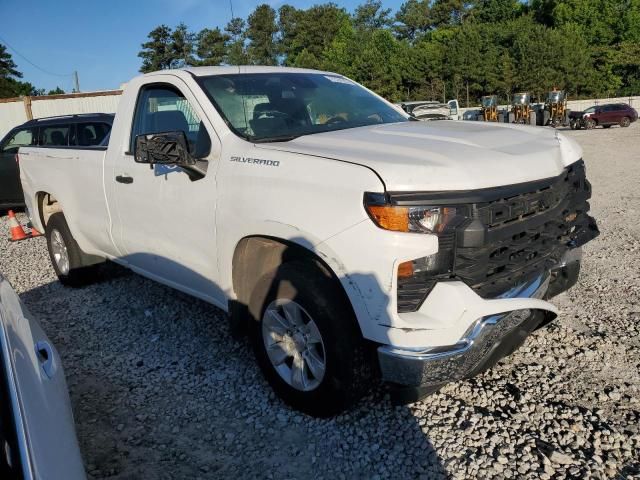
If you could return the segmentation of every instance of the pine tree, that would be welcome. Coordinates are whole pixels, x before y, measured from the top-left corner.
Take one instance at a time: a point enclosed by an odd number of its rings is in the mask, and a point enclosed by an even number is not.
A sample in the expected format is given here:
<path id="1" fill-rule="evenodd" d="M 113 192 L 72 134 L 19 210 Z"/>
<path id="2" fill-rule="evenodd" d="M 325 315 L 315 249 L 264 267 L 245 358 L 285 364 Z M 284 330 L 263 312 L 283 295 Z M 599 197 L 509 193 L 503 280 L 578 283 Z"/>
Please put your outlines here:
<path id="1" fill-rule="evenodd" d="M 172 29 L 164 24 L 151 31 L 148 35 L 149 41 L 142 44 L 143 50 L 137 55 L 144 60 L 139 72 L 145 73 L 171 68 L 175 59 L 173 50 L 172 33 Z"/>

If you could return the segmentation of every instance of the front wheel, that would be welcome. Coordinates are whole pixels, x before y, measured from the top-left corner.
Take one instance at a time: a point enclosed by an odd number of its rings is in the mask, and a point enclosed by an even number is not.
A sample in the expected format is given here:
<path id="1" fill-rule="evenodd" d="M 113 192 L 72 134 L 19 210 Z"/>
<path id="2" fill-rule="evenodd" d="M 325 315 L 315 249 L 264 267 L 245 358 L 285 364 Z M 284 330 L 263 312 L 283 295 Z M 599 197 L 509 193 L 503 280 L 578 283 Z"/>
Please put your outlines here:
<path id="1" fill-rule="evenodd" d="M 595 121 L 591 119 L 587 119 L 585 122 L 585 129 L 594 129 L 596 126 L 597 125 Z"/>
<path id="2" fill-rule="evenodd" d="M 312 262 L 294 261 L 280 266 L 274 274 L 268 274 L 259 281 L 253 292 L 249 307 L 252 317 L 249 332 L 256 359 L 266 379 L 282 400 L 296 409 L 313 416 L 326 417 L 340 413 L 359 398 L 366 389 L 371 369 L 365 353 L 366 348 L 349 303 L 340 287 L 332 277 Z"/>
<path id="3" fill-rule="evenodd" d="M 620 121 L 620 126 L 623 127 L 629 127 L 631 122 L 629 117 L 623 117 Z"/>
<path id="4" fill-rule="evenodd" d="M 92 282 L 95 277 L 96 262 L 82 251 L 73 237 L 71 233 L 63 213 L 54 213 L 48 220 L 45 231 L 48 249 L 52 265 L 59 280 L 63 285 L 76 287 L 85 285 Z"/>

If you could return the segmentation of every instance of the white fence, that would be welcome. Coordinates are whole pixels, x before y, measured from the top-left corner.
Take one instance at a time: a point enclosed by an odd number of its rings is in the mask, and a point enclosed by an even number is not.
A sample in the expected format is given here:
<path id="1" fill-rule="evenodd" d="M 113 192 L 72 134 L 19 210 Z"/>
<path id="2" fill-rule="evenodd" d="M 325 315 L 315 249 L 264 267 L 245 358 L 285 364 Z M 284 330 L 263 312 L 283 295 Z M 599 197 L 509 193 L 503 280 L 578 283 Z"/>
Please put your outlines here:
<path id="1" fill-rule="evenodd" d="M 629 105 L 633 107 L 637 110 L 640 110 L 640 96 L 633 96 L 629 97 L 619 97 L 603 99 L 587 100 L 569 100 L 567 103 L 568 109 L 576 111 L 581 111 L 594 105 L 599 105 L 613 103 L 624 103 Z"/>
<path id="2" fill-rule="evenodd" d="M 0 140 L 12 128 L 23 123 L 32 118 L 40 118 L 54 116 L 84 113 L 115 113 L 121 94 L 120 90 L 106 91 L 72 94 L 4 99 L 0 99 Z"/>

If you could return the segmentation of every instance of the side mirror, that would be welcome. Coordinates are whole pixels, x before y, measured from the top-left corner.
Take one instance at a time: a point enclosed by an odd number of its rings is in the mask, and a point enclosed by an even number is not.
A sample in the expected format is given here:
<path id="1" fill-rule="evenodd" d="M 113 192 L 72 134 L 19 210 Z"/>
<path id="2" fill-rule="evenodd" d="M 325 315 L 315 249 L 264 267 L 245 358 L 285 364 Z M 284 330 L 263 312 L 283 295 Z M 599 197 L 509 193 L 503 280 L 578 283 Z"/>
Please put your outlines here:
<path id="1" fill-rule="evenodd" d="M 186 135 L 183 131 L 174 131 L 170 132 L 156 133 L 138 135 L 135 139 L 134 152 L 134 158 L 137 163 L 174 165 L 181 166 L 192 166 L 196 164 L 196 159 L 192 157 L 189 151 Z"/>

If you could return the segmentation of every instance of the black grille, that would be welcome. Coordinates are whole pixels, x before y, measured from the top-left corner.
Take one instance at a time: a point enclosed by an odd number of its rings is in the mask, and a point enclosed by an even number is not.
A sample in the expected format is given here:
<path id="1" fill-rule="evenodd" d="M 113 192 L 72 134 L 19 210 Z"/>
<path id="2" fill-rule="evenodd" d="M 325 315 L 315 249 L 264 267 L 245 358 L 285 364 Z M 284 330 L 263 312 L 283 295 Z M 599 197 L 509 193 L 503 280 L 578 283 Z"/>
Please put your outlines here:
<path id="1" fill-rule="evenodd" d="M 483 197 L 481 201 L 466 202 L 467 217 L 450 237 L 441 238 L 440 251 L 447 247 L 453 248 L 453 264 L 449 272 L 432 274 L 425 272 L 398 283 L 398 312 L 416 311 L 437 281 L 448 279 L 462 280 L 484 298 L 493 298 L 557 265 L 568 249 L 580 246 L 597 236 L 599 232 L 594 220 L 588 215 L 591 187 L 585 176 L 584 162 L 580 161 L 565 169 L 562 175 L 546 181 L 512 186 L 501 190 L 494 189 L 484 192 L 466 192 L 460 196 L 476 199 Z"/>

